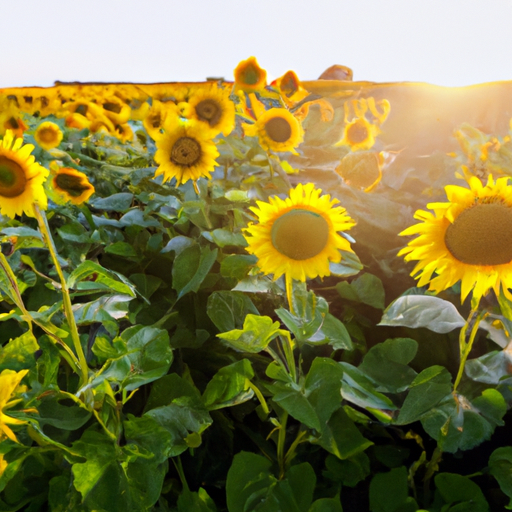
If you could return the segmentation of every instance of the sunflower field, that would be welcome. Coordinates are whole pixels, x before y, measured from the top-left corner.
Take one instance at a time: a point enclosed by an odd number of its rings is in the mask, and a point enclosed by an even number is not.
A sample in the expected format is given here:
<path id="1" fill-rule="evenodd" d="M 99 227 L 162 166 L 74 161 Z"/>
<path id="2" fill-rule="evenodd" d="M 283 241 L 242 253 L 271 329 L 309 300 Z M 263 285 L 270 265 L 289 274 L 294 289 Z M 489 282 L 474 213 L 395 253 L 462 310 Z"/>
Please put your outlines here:
<path id="1" fill-rule="evenodd" d="M 235 67 L 233 81 L 214 77 L 202 83 L 118 84 L 56 83 L 54 87 L 0 88 L 0 511 L 175 512 L 478 512 L 512 510 L 512 85 L 508 82 L 452 89 L 416 84 L 353 83 L 349 69 L 336 66 L 316 81 L 301 81 L 292 70 L 271 82 L 253 56 Z"/>

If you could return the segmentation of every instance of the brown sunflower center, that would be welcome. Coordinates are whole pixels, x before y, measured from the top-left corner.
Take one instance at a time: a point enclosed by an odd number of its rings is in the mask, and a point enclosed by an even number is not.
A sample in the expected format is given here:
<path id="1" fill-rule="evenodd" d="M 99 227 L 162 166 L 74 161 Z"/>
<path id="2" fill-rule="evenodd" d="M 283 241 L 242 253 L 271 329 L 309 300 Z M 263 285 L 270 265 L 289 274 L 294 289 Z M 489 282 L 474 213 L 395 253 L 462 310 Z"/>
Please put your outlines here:
<path id="1" fill-rule="evenodd" d="M 285 119 L 281 117 L 275 117 L 268 120 L 265 124 L 265 130 L 270 139 L 277 143 L 282 143 L 288 141 L 292 134 L 292 129 L 289 122 Z"/>
<path id="2" fill-rule="evenodd" d="M 474 265 L 498 265 L 512 262 L 512 207 L 498 203 L 489 203 L 487 204 L 478 204 L 463 211 L 447 229 L 445 235 L 445 243 L 449 251 L 455 258 L 463 263 Z"/>
<path id="3" fill-rule="evenodd" d="M 321 253 L 327 244 L 329 232 L 329 225 L 323 216 L 314 212 L 297 208 L 282 215 L 274 221 L 271 230 L 272 243 L 276 250 L 282 254 L 294 260 L 305 260 L 316 256 Z"/>
<path id="4" fill-rule="evenodd" d="M 59 173 L 55 178 L 55 183 L 58 188 L 66 192 L 69 196 L 74 197 L 80 197 L 85 191 L 89 190 L 90 186 L 89 184 L 84 182 L 84 180 L 80 177 L 69 174 L 63 173 Z"/>
<path id="5" fill-rule="evenodd" d="M 51 143 L 56 142 L 58 138 L 58 134 L 56 130 L 54 128 L 50 127 L 44 127 L 39 130 L 38 129 L 37 135 L 40 140 L 44 143 Z"/>
<path id="6" fill-rule="evenodd" d="M 249 66 L 244 70 L 242 78 L 244 83 L 248 85 L 253 85 L 257 84 L 260 78 L 260 74 L 258 70 L 258 69 L 253 66 Z"/>
<path id="7" fill-rule="evenodd" d="M 367 139 L 369 135 L 368 130 L 366 126 L 363 122 L 357 122 L 350 126 L 347 131 L 347 138 L 350 142 L 355 144 L 363 142 Z"/>
<path id="8" fill-rule="evenodd" d="M 117 104 L 113 102 L 107 102 L 103 104 L 103 108 L 108 111 L 118 114 L 121 112 L 122 108 L 122 106 Z"/>
<path id="9" fill-rule="evenodd" d="M 4 156 L 0 156 L 0 196 L 11 198 L 16 197 L 22 194 L 26 187 L 27 179 L 23 168 L 16 162 Z"/>
<path id="10" fill-rule="evenodd" d="M 202 152 L 200 143 L 192 137 L 179 137 L 174 144 L 172 148 L 170 158 L 171 162 L 177 165 L 189 167 L 195 164 L 200 160 Z"/>
<path id="11" fill-rule="evenodd" d="M 196 113 L 199 119 L 203 121 L 208 122 L 211 127 L 217 125 L 221 117 L 222 111 L 221 107 L 218 102 L 212 99 L 205 99 L 197 104 L 195 108 Z"/>

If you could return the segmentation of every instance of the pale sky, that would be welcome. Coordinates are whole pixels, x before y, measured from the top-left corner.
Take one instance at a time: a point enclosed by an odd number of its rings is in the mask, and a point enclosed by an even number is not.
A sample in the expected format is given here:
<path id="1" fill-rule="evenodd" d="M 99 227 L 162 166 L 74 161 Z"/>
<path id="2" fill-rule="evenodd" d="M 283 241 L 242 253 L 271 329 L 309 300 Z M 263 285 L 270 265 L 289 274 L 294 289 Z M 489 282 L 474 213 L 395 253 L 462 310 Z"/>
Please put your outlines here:
<path id="1" fill-rule="evenodd" d="M 208 76 L 223 77 L 229 81 L 238 62 L 254 55 L 273 79 L 292 69 L 304 80 L 315 79 L 333 63 L 352 67 L 355 79 L 382 82 L 417 81 L 450 86 L 460 86 L 492 81 L 512 79 L 512 0 L 175 0 L 13 0 L 3 6 L 0 23 L 3 44 L 0 71 L 0 87 L 37 85 L 50 86 L 56 81 L 139 82 L 202 81 Z"/>

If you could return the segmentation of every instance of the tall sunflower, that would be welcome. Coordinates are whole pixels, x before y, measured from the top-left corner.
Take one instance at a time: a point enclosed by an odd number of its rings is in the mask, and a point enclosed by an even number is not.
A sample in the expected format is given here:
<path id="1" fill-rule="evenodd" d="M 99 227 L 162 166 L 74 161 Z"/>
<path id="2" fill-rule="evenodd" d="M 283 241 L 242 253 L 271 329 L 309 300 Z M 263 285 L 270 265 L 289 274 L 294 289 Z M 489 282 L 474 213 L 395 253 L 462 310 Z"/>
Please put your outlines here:
<path id="1" fill-rule="evenodd" d="M 210 139 L 211 131 L 197 122 L 191 121 L 182 121 L 178 119 L 171 119 L 164 127 L 164 133 L 156 138 L 156 146 L 155 161 L 160 165 L 155 172 L 155 176 L 163 175 L 163 182 L 176 178 L 177 186 L 190 180 L 195 183 L 199 178 L 204 177 L 209 179 L 216 165 L 215 159 L 219 156 L 215 143 Z"/>
<path id="2" fill-rule="evenodd" d="M 47 121 L 40 124 L 34 133 L 34 137 L 36 141 L 43 149 L 48 150 L 52 149 L 58 146 L 62 140 L 63 134 L 58 125 L 49 121 Z"/>
<path id="3" fill-rule="evenodd" d="M 266 110 L 262 103 L 256 98 L 254 94 L 250 94 L 252 112 L 256 118 L 255 124 L 244 123 L 243 127 L 245 135 L 250 136 L 258 136 L 260 144 L 267 151 L 296 153 L 295 149 L 302 143 L 304 136 L 304 131 L 300 122 L 287 108 L 273 108 Z"/>
<path id="4" fill-rule="evenodd" d="M 333 205 L 339 202 L 328 195 L 321 195 L 321 189 L 316 189 L 312 183 L 304 185 L 300 184 L 289 192 L 289 197 L 283 200 L 276 196 L 270 197 L 268 202 L 257 201 L 257 207 L 250 208 L 258 219 L 258 223 L 248 225 L 244 235 L 248 244 L 247 251 L 258 258 L 258 266 L 264 274 L 273 274 L 275 280 L 284 274 L 288 284 L 292 279 L 304 281 L 308 278 L 323 277 L 330 274 L 329 262 L 337 263 L 341 261 L 341 250 L 353 252 L 349 242 L 337 232 L 349 229 L 355 225 L 355 221 L 347 215 L 345 208 Z"/>
<path id="5" fill-rule="evenodd" d="M 253 55 L 246 60 L 240 62 L 237 66 L 234 71 L 235 82 L 234 86 L 235 90 L 241 90 L 247 92 L 254 92 L 263 89 L 266 85 L 267 74 L 265 70 L 259 66 L 257 60 Z"/>
<path id="6" fill-rule="evenodd" d="M 354 119 L 346 124 L 343 132 L 343 136 L 341 140 L 334 145 L 339 146 L 344 145 L 349 146 L 352 151 L 371 149 L 375 143 L 375 137 L 380 133 L 380 129 L 376 125 L 371 123 L 364 117 L 359 117 Z"/>
<path id="7" fill-rule="evenodd" d="M 8 425 L 17 425 L 26 423 L 26 422 L 12 417 L 6 414 L 5 411 L 20 401 L 11 399 L 13 394 L 23 378 L 28 372 L 28 370 L 22 370 L 18 372 L 12 370 L 6 369 L 0 373 L 0 442 L 7 438 L 17 443 L 17 439 L 14 433 Z"/>
<path id="8" fill-rule="evenodd" d="M 508 176 L 495 180 L 490 175 L 485 187 L 477 177 L 469 178 L 469 188 L 451 185 L 445 187 L 448 203 L 432 203 L 426 206 L 434 213 L 418 210 L 414 217 L 422 222 L 406 229 L 400 235 L 419 235 L 397 254 L 405 256 L 406 261 L 419 260 L 411 274 L 419 279 L 418 286 L 429 285 L 430 290 L 437 292 L 447 289 L 461 280 L 461 301 L 463 302 L 472 290 L 473 301 L 477 302 L 492 289 L 499 296 L 500 288 L 508 299 L 512 301 L 512 295 L 507 288 L 512 288 L 512 186 L 508 184 Z"/>
<path id="9" fill-rule="evenodd" d="M 45 210 L 47 206 L 47 199 L 43 187 L 43 183 L 47 178 L 49 171 L 36 162 L 33 155 L 30 155 L 35 146 L 28 144 L 23 145 L 23 139 L 14 137 L 12 131 L 8 130 L 0 144 L 0 213 L 12 218 L 25 212 L 28 216 L 34 216 L 33 204 L 36 203 Z"/>
<path id="10" fill-rule="evenodd" d="M 227 137 L 235 127 L 235 108 L 233 102 L 229 99 L 230 92 L 228 89 L 224 89 L 218 86 L 217 83 L 209 83 L 200 89 L 192 93 L 188 101 L 193 113 L 194 118 L 204 123 L 210 128 L 217 133 L 222 133 Z"/>
<path id="11" fill-rule="evenodd" d="M 53 162 L 50 166 L 52 170 L 52 177 L 51 182 L 53 194 L 51 198 L 55 200 L 55 202 L 60 203 L 70 202 L 73 204 L 78 205 L 88 200 L 95 191 L 94 187 L 89 181 L 87 176 L 83 173 L 74 169 L 65 167 L 61 168 Z"/>

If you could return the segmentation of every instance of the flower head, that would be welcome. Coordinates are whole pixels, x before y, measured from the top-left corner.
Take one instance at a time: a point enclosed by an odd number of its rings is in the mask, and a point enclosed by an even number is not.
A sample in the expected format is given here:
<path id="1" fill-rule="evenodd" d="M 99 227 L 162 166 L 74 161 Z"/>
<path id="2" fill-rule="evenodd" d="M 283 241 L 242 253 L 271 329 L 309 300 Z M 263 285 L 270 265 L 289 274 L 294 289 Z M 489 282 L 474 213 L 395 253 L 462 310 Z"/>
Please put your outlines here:
<path id="1" fill-rule="evenodd" d="M 258 266 L 264 274 L 273 274 L 275 280 L 284 274 L 289 279 L 304 281 L 308 278 L 323 277 L 330 274 L 329 262 L 339 263 L 342 258 L 340 250 L 353 252 L 348 241 L 337 232 L 349 229 L 356 224 L 347 214 L 345 209 L 339 206 L 334 206 L 338 201 L 327 195 L 321 195 L 322 191 L 316 188 L 310 183 L 305 185 L 300 184 L 290 191 L 289 197 L 283 200 L 276 196 L 270 197 L 268 202 L 257 201 L 257 207 L 250 208 L 258 218 L 258 223 L 249 225 L 244 234 L 248 244 L 247 251 L 258 258 Z"/>
<path id="2" fill-rule="evenodd" d="M 430 291 L 441 292 L 461 280 L 461 301 L 465 300 L 469 293 L 473 291 L 473 299 L 477 302 L 492 289 L 498 296 L 501 290 L 512 301 L 512 296 L 508 290 L 512 285 L 512 186 L 508 184 L 508 177 L 499 178 L 495 182 L 490 175 L 485 187 L 477 177 L 470 178 L 469 183 L 470 188 L 452 185 L 446 186 L 445 189 L 449 203 L 432 203 L 427 205 L 434 213 L 418 210 L 414 217 L 422 222 L 406 229 L 399 235 L 419 235 L 397 254 L 405 256 L 406 261 L 415 260 L 419 261 L 411 274 L 419 279 L 419 286 L 429 285 Z"/>
<path id="3" fill-rule="evenodd" d="M 0 213 L 12 218 L 25 212 L 28 216 L 34 216 L 33 207 L 34 203 L 38 203 L 41 208 L 46 209 L 47 205 L 47 199 L 43 187 L 43 183 L 47 178 L 49 171 L 36 162 L 33 155 L 30 155 L 35 146 L 28 144 L 23 145 L 23 139 L 14 137 L 9 129 L 0 143 Z"/>
<path id="4" fill-rule="evenodd" d="M 176 178 L 177 186 L 192 179 L 195 183 L 201 177 L 210 178 L 216 164 L 215 160 L 219 155 L 215 143 L 210 139 L 211 131 L 197 122 L 189 121 L 184 122 L 172 119 L 164 126 L 164 134 L 157 137 L 156 142 L 157 150 L 155 154 L 155 160 L 159 165 L 154 176 L 163 175 L 163 182 Z"/>
<path id="5" fill-rule="evenodd" d="M 22 370 L 18 372 L 6 369 L 0 373 L 0 442 L 7 438 L 17 443 L 17 439 L 14 433 L 8 425 L 17 425 L 25 423 L 24 421 L 11 417 L 5 413 L 6 410 L 16 404 L 19 400 L 11 400 L 11 397 L 23 378 L 28 372 L 28 370 Z"/>
<path id="6" fill-rule="evenodd" d="M 247 92 L 254 92 L 263 89 L 266 85 L 267 74 L 265 70 L 260 67 L 255 57 L 252 56 L 238 64 L 234 71 L 235 83 L 235 90 L 241 90 Z"/>
<path id="7" fill-rule="evenodd" d="M 61 203 L 70 202 L 76 205 L 81 204 L 89 199 L 91 195 L 95 192 L 95 188 L 89 181 L 87 176 L 83 173 L 71 168 L 63 167 L 61 168 L 56 165 L 51 165 L 52 171 L 52 178 L 51 182 L 54 195 L 56 202 Z"/>
<path id="8" fill-rule="evenodd" d="M 43 149 L 48 150 L 52 149 L 58 146 L 62 140 L 63 136 L 62 132 L 57 124 L 49 121 L 45 121 L 39 125 L 35 132 L 34 137 L 36 141 Z"/>

